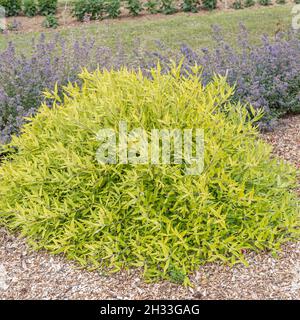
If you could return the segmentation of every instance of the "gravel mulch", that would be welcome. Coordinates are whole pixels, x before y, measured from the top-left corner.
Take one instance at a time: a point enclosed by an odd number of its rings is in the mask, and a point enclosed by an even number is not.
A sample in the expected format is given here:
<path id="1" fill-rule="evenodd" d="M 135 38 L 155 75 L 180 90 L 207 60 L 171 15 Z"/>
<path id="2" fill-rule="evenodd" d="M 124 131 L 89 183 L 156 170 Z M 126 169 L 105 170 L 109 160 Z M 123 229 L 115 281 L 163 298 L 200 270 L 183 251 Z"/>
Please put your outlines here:
<path id="1" fill-rule="evenodd" d="M 274 153 L 278 155 L 287 161 L 295 164 L 300 169 L 300 115 L 295 116 L 291 116 L 285 117 L 279 120 L 275 130 L 272 132 L 266 133 L 262 135 L 262 138 L 272 145 L 274 149 Z"/>
<path id="2" fill-rule="evenodd" d="M 62 256 L 52 256 L 45 252 L 32 252 L 22 239 L 17 238 L 7 233 L 4 229 L 0 229 L 0 299 L 295 299 L 300 300 L 300 243 L 294 243 L 285 245 L 278 257 L 274 258 L 266 253 L 250 253 L 246 255 L 251 266 L 238 265 L 232 268 L 219 264 L 209 264 L 200 268 L 191 278 L 194 288 L 187 288 L 167 282 L 148 284 L 144 282 L 138 271 L 131 271 L 110 275 L 104 275 L 96 271 L 91 272 L 79 269 L 74 263 L 66 261 Z M 300 115 L 281 119 L 274 133 L 263 134 L 263 138 L 274 145 L 274 152 L 300 167 Z"/>

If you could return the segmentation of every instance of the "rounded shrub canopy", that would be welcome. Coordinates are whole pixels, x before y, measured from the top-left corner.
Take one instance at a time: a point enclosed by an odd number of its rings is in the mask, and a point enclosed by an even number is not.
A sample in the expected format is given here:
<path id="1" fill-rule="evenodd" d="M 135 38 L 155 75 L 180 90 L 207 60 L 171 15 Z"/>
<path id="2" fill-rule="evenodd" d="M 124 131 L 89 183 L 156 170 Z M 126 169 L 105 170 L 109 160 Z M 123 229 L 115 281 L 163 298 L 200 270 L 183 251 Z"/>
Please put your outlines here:
<path id="1" fill-rule="evenodd" d="M 271 147 L 259 139 L 257 130 L 252 124 L 259 116 L 249 116 L 244 105 L 230 103 L 233 91 L 224 78 L 216 77 L 204 88 L 197 75 L 199 70 L 187 77 L 182 77 L 180 67 L 173 67 L 168 74 L 162 74 L 159 67 L 152 71 L 151 79 L 144 77 L 141 72 L 132 72 L 128 70 L 81 72 L 82 85 L 70 84 L 65 88 L 63 97 L 57 93 L 57 88 L 46 96 L 53 99 L 53 106 L 42 105 L 37 115 L 24 127 L 21 135 L 5 147 L 10 151 L 0 168 L 0 223 L 11 229 L 19 231 L 35 248 L 44 248 L 54 253 L 64 253 L 67 258 L 74 259 L 83 265 L 114 272 L 126 267 L 141 267 L 147 280 L 164 278 L 188 284 L 188 274 L 204 263 L 219 260 L 229 263 L 246 262 L 242 253 L 246 250 L 277 250 L 283 242 L 298 238 L 299 216 L 297 198 L 292 189 L 296 183 L 296 169 L 271 156 Z M 166 130 L 204 129 L 204 166 L 201 174 L 186 174 L 187 163 L 154 164 L 150 163 L 101 163 L 96 159 L 100 144 L 98 130 L 108 128 L 115 131 L 117 138 L 121 122 L 126 122 L 128 132 L 138 127 L 148 134 L 154 129 Z"/>

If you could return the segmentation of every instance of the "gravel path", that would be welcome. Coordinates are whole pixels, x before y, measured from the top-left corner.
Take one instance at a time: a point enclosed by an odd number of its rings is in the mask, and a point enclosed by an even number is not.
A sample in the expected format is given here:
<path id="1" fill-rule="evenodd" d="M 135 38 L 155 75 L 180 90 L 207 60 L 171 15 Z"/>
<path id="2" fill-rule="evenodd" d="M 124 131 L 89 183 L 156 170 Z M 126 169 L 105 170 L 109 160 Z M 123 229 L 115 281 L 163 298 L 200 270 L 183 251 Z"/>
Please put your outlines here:
<path id="1" fill-rule="evenodd" d="M 200 268 L 191 278 L 195 288 L 186 288 L 167 282 L 162 282 L 154 284 L 146 284 L 140 276 L 138 271 L 124 272 L 109 276 L 103 275 L 96 271 L 90 272 L 79 269 L 74 263 L 65 261 L 62 256 L 52 256 L 44 252 L 31 252 L 24 241 L 8 234 L 4 229 L 0 229 L 0 299 L 295 299 L 300 300 L 300 243 L 289 244 L 283 247 L 282 251 L 276 259 L 265 253 L 258 254 L 252 253 L 248 254 L 249 267 L 239 265 L 232 268 L 226 267 L 220 264 L 209 264 Z M 300 116 L 294 116 L 281 120 L 275 132 L 262 135 L 265 139 L 274 145 L 274 152 L 300 167 Z"/>

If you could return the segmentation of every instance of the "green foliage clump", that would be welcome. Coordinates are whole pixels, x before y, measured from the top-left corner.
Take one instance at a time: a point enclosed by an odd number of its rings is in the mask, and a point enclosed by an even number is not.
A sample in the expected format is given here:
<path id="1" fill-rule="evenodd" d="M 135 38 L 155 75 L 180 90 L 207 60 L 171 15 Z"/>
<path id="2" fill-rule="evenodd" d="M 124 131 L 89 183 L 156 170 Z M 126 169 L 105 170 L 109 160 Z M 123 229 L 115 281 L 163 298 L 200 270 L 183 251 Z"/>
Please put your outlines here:
<path id="1" fill-rule="evenodd" d="M 139 15 L 139 14 L 142 10 L 143 9 L 142 4 L 140 1 L 141 0 L 127 0 L 127 8 L 132 15 L 135 16 Z"/>
<path id="2" fill-rule="evenodd" d="M 237 10 L 242 9 L 243 9 L 243 5 L 241 0 L 237 0 L 233 2 L 232 7 Z"/>
<path id="3" fill-rule="evenodd" d="M 202 0 L 203 9 L 204 8 L 209 10 L 213 10 L 216 9 L 217 5 L 217 0 Z"/>
<path id="4" fill-rule="evenodd" d="M 57 88 L 46 96 L 54 101 L 51 108 L 44 104 L 37 115 L 26 124 L 20 137 L 14 136 L 11 143 L 4 147 L 7 153 L 0 169 L 0 224 L 20 232 L 36 249 L 43 248 L 55 253 L 64 253 L 67 258 L 76 260 L 84 266 L 100 268 L 116 272 L 122 268 L 141 267 L 148 280 L 167 279 L 189 285 L 188 275 L 201 264 L 218 260 L 231 264 L 244 261 L 243 250 L 277 250 L 283 242 L 298 238 L 299 219 L 297 196 L 291 189 L 296 185 L 296 169 L 271 155 L 271 147 L 259 139 L 258 132 L 253 125 L 261 115 L 250 115 L 244 106 L 230 102 L 233 89 L 227 85 L 226 79 L 216 76 L 206 87 L 201 84 L 198 67 L 189 77 L 182 77 L 180 67 L 172 67 L 168 74 L 162 74 L 159 68 L 152 71 L 152 78 L 128 70 L 95 72 L 84 71 L 80 76 L 83 85 L 69 84 L 64 90 L 65 94 L 62 99 Z M 100 129 L 110 128 L 118 132 L 120 121 L 126 121 L 128 132 L 135 128 L 143 128 L 149 135 L 152 129 L 171 129 L 203 128 L 205 137 L 204 170 L 200 175 L 185 175 L 185 164 L 100 164 L 95 157 L 100 144 L 96 136 Z"/>
<path id="5" fill-rule="evenodd" d="M 42 23 L 42 26 L 46 28 L 52 28 L 56 29 L 59 25 L 57 18 L 54 15 L 50 14 L 48 15 L 47 15 Z"/>
<path id="6" fill-rule="evenodd" d="M 57 9 L 58 0 L 38 0 L 38 3 L 39 13 L 45 16 L 49 15 L 53 15 L 56 13 Z"/>
<path id="7" fill-rule="evenodd" d="M 182 10 L 185 12 L 191 12 L 195 13 L 198 12 L 198 7 L 197 9 L 198 1 L 199 0 L 184 0 L 182 4 Z"/>
<path id="8" fill-rule="evenodd" d="M 175 13 L 177 11 L 174 5 L 174 0 L 161 0 L 160 12 L 162 12 L 162 13 L 167 15 Z"/>
<path id="9" fill-rule="evenodd" d="M 5 9 L 5 15 L 8 16 L 16 16 L 20 13 L 21 9 L 22 1 L 20 0 L 0 0 L 0 6 L 4 7 Z"/>
<path id="10" fill-rule="evenodd" d="M 29 17 L 32 17 L 36 15 L 38 11 L 37 5 L 35 1 L 36 0 L 24 0 L 23 5 L 23 10 L 25 15 Z"/>
<path id="11" fill-rule="evenodd" d="M 246 0 L 244 1 L 244 5 L 247 9 L 247 7 L 251 7 L 255 5 L 255 0 Z"/>
<path id="12" fill-rule="evenodd" d="M 267 6 L 272 5 L 272 1 L 270 0 L 258 0 L 258 3 L 263 6 Z"/>
<path id="13" fill-rule="evenodd" d="M 147 1 L 144 6 L 145 6 L 146 10 L 152 14 L 158 13 L 159 12 L 158 5 L 159 7 L 159 3 L 158 0 L 147 0 Z"/>
<path id="14" fill-rule="evenodd" d="M 286 4 L 286 0 L 276 0 L 276 3 L 279 4 Z"/>
<path id="15" fill-rule="evenodd" d="M 77 0 L 74 4 L 73 11 L 72 9 L 73 15 L 73 16 L 77 18 L 78 21 L 84 21 L 86 15 L 90 15 L 91 13 L 90 14 L 91 9 L 90 8 L 90 0 Z"/>
<path id="16" fill-rule="evenodd" d="M 112 18 L 116 18 L 120 16 L 121 12 L 121 4 L 120 0 L 109 0 L 109 2 L 107 4 L 106 9 L 108 16 L 108 17 Z"/>
<path id="17" fill-rule="evenodd" d="M 80 21 L 84 21 L 86 17 L 88 17 L 92 20 L 102 19 L 105 12 L 105 7 L 106 5 L 105 0 L 77 0 L 74 5 L 73 10 L 73 15 Z"/>

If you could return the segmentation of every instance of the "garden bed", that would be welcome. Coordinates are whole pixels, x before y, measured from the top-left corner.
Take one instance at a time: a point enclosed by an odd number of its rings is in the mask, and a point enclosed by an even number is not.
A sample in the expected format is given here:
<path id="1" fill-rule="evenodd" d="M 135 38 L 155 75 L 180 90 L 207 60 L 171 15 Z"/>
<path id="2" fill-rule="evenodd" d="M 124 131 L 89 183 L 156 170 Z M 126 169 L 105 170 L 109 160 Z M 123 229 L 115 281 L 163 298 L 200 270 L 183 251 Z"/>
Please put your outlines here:
<path id="1" fill-rule="evenodd" d="M 142 10 L 140 14 L 136 16 L 132 16 L 127 9 L 123 6 L 119 17 L 114 19 L 92 20 L 87 20 L 83 22 L 78 21 L 72 14 L 72 4 L 67 2 L 65 6 L 61 4 L 58 8 L 56 16 L 58 23 L 57 28 L 47 28 L 43 26 L 44 16 L 39 15 L 32 17 L 28 17 L 23 14 L 15 17 L 9 17 L 6 19 L 8 28 L 7 33 L 21 33 L 38 32 L 56 30 L 60 30 L 89 25 L 100 24 L 104 24 L 109 22 L 118 23 L 129 21 L 135 21 L 144 20 L 148 21 L 162 19 L 167 19 L 172 16 L 176 15 L 183 16 L 201 16 L 209 15 L 213 12 L 231 12 L 240 11 L 233 8 L 232 5 L 236 0 L 229 0 L 227 1 L 218 1 L 217 8 L 213 11 L 202 9 L 195 13 L 178 11 L 178 12 L 171 15 L 160 13 L 151 14 L 145 10 Z M 282 6 L 273 1 L 272 6 L 263 6 L 256 4 L 246 10 L 263 10 L 267 8 Z M 285 5 L 290 5 L 295 2 L 292 0 L 287 0 Z"/>

